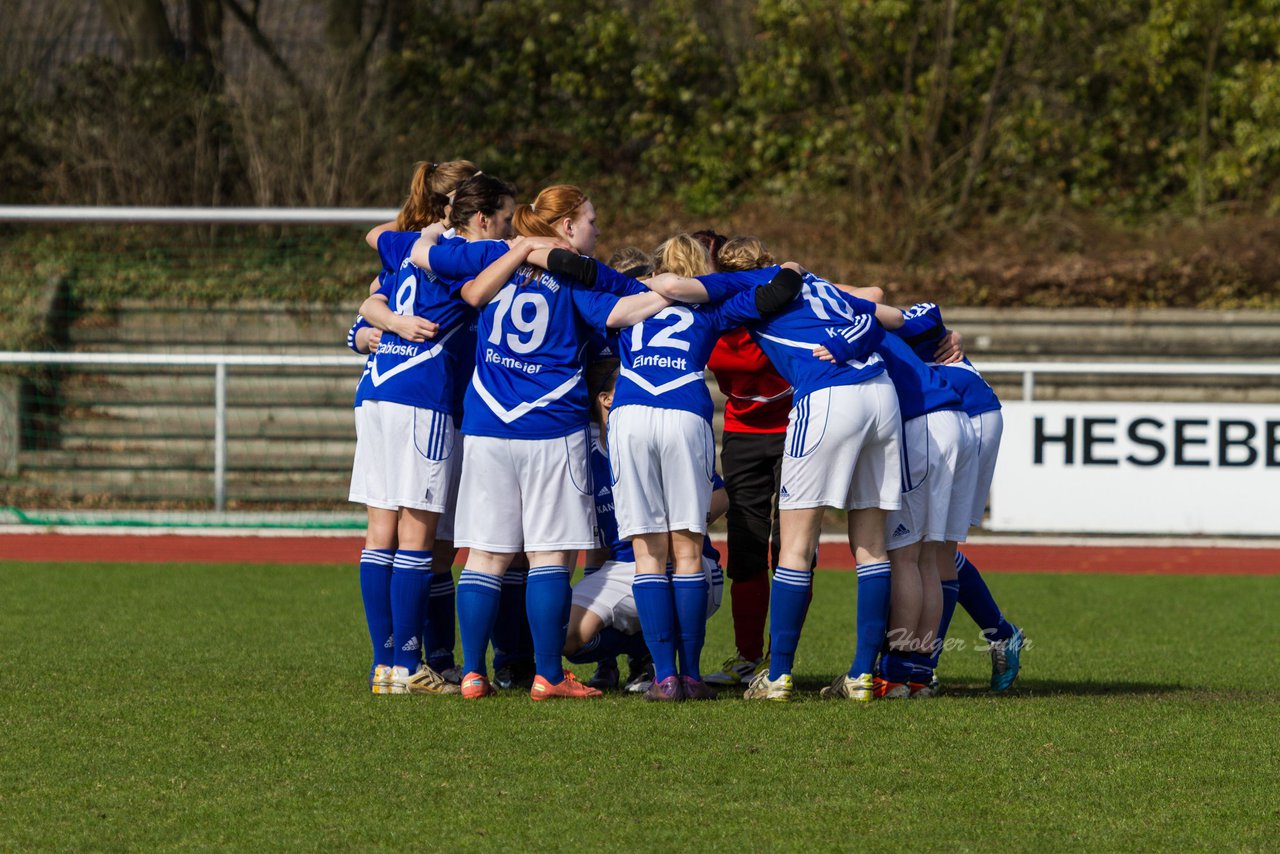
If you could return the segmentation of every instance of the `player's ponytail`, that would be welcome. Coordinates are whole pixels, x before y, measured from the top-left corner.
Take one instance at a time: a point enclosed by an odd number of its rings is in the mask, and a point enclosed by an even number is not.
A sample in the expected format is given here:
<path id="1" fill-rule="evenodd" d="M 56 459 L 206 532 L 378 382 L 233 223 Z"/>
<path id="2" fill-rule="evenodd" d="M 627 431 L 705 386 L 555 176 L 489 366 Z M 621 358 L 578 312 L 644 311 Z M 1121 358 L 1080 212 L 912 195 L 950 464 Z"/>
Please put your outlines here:
<path id="1" fill-rule="evenodd" d="M 415 231 L 444 219 L 446 210 L 451 202 L 451 195 L 462 182 L 479 173 L 478 168 L 471 161 L 458 160 L 441 163 L 421 162 L 416 164 L 409 195 L 403 204 L 396 221 L 396 231 Z"/>
<path id="2" fill-rule="evenodd" d="M 732 272 L 758 269 L 775 265 L 776 261 L 760 239 L 752 236 L 741 236 L 729 239 L 719 251 L 717 259 L 720 270 L 724 272 Z"/>
<path id="3" fill-rule="evenodd" d="M 516 233 L 523 236 L 552 237 L 563 237 L 555 229 L 556 225 L 565 218 L 572 218 L 576 212 L 588 199 L 585 193 L 577 187 L 570 185 L 555 185 L 540 192 L 532 204 L 517 205 L 513 218 L 513 226 Z"/>

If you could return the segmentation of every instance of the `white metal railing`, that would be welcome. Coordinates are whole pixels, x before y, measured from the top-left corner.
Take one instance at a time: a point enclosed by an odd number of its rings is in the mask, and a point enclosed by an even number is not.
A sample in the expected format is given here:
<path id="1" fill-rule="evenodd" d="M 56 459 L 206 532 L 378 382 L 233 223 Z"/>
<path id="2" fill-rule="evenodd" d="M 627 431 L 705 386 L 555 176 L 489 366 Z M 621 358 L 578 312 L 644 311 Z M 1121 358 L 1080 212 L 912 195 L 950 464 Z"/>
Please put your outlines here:
<path id="1" fill-rule="evenodd" d="M 987 362 L 983 361 L 978 366 L 983 375 L 1016 373 L 1022 375 L 1023 401 L 1034 400 L 1035 374 L 1087 374 L 1193 376 L 1280 376 L 1280 363 L 1253 363 L 1157 362 L 1145 363 L 1123 362 L 1033 362 L 1029 361 Z"/>
<path id="2" fill-rule="evenodd" d="M 188 366 L 213 367 L 215 380 L 214 459 L 214 502 L 217 513 L 225 512 L 226 504 L 227 416 L 227 395 L 228 367 L 350 367 L 354 370 L 364 363 L 365 357 L 353 354 L 334 356 L 312 355 L 278 356 L 223 354 L 168 354 L 40 353 L 0 352 L 0 364 L 23 364 L 145 366 Z"/>
<path id="3" fill-rule="evenodd" d="M 277 355 L 120 353 L 0 352 L 0 364 L 15 364 L 149 366 L 189 366 L 213 368 L 215 377 L 214 476 L 215 507 L 218 512 L 225 511 L 226 493 L 227 400 L 228 367 L 351 367 L 353 371 L 363 364 L 364 357 L 353 355 Z M 983 374 L 1022 374 L 1023 400 L 1034 400 L 1036 374 L 1087 374 L 1197 376 L 1280 376 L 1280 364 L 1177 362 L 1140 363 L 1124 362 L 982 362 L 980 367 Z"/>

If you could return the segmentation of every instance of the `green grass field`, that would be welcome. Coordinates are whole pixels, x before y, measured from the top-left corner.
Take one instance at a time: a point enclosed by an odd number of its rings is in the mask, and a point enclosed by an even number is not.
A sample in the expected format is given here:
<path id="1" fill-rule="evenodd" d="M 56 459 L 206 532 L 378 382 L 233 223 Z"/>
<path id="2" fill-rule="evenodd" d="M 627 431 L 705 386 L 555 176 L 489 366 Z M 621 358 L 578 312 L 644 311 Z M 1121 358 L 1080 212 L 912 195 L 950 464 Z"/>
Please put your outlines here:
<path id="1" fill-rule="evenodd" d="M 853 574 L 822 573 L 796 666 L 804 700 L 787 706 L 724 699 L 708 704 L 653 705 L 622 694 L 600 701 L 533 704 L 522 693 L 471 704 L 456 698 L 372 697 L 364 687 L 368 653 L 353 567 L 25 565 L 0 564 L 0 849 L 232 848 L 391 849 L 873 849 L 928 848 L 1275 849 L 1280 843 L 1280 672 L 1275 663 L 1275 616 L 1280 610 L 1280 578 L 992 575 L 993 591 L 1032 639 L 1022 678 L 1007 697 L 984 693 L 990 660 L 973 649 L 948 653 L 941 670 L 949 693 L 933 701 L 860 705 L 817 701 L 816 689 L 849 663 L 853 622 Z M 710 622 L 707 664 L 731 651 L 727 607 Z M 952 636 L 972 637 L 976 631 L 961 613 Z"/>

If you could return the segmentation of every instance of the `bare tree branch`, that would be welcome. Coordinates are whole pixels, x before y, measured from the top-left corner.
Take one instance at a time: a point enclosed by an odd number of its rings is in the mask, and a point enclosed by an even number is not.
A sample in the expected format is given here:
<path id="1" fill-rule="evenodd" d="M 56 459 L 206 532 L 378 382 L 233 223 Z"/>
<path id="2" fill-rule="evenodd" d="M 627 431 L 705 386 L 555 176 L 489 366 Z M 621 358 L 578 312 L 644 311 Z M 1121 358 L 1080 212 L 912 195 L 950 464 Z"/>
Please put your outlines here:
<path id="1" fill-rule="evenodd" d="M 258 4 L 253 4 L 251 14 L 236 0 L 221 0 L 232 14 L 246 29 L 253 44 L 261 50 L 271 64 L 291 87 L 300 93 L 306 94 L 306 88 L 256 23 Z"/>

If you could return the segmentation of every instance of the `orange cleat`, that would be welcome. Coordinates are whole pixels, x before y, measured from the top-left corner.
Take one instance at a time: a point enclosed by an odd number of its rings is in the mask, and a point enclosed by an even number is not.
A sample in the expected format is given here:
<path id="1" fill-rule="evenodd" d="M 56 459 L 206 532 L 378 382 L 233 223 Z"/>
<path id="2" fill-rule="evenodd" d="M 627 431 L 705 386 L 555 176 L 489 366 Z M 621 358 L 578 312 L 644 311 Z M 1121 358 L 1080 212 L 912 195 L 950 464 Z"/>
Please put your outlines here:
<path id="1" fill-rule="evenodd" d="M 461 682 L 461 694 L 464 699 L 478 699 L 490 696 L 496 693 L 495 689 L 491 686 L 487 677 L 474 671 L 465 675 Z"/>
<path id="2" fill-rule="evenodd" d="M 562 681 L 557 684 L 553 684 L 541 676 L 536 676 L 530 691 L 530 698 L 537 701 L 555 698 L 598 698 L 603 696 L 601 691 L 578 682 L 573 674 L 566 670 Z"/>
<path id="3" fill-rule="evenodd" d="M 873 691 L 875 699 L 904 699 L 910 697 L 910 687 L 905 683 L 891 682 L 878 677 L 874 678 L 874 686 Z"/>

